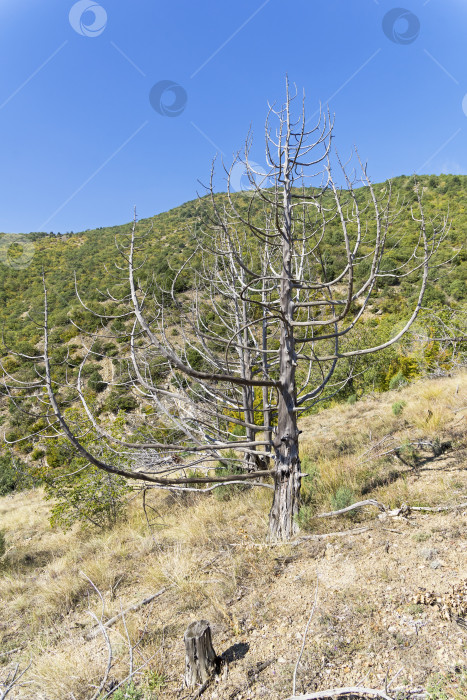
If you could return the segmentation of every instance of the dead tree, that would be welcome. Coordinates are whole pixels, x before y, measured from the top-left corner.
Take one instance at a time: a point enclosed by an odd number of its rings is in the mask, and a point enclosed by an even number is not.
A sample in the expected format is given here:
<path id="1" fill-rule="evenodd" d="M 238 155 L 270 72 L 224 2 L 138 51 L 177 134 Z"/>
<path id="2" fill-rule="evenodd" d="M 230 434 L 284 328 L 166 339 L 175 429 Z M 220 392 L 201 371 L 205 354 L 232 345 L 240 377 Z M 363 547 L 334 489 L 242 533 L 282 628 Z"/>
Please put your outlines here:
<path id="1" fill-rule="evenodd" d="M 141 231 L 135 219 L 130 238 L 118 240 L 119 269 L 126 278 L 124 293 L 109 297 L 121 311 L 113 317 L 82 305 L 101 319 L 104 330 L 117 317 L 124 321 L 129 339 L 126 357 L 128 382 L 142 399 L 152 404 L 158 416 L 158 433 L 149 421 L 131 441 L 117 440 L 93 412 L 82 385 L 81 371 L 90 353 L 83 359 L 75 391 L 82 404 L 87 428 L 114 451 L 115 462 L 104 462 L 83 445 L 78 432 L 65 419 L 49 358 L 47 294 L 43 318 L 44 350 L 38 358 L 36 390 L 46 389 L 51 430 L 65 435 L 89 463 L 108 472 L 161 487 L 179 489 L 245 482 L 270 488 L 261 478 L 273 476 L 274 493 L 269 522 L 270 540 L 287 540 L 297 531 L 301 478 L 298 419 L 303 410 L 338 393 L 351 379 L 359 358 L 387 348 L 405 334 L 418 316 L 434 258 L 449 227 L 446 218 L 427 221 L 422 204 L 423 192 L 416 187 L 418 203 L 404 229 L 398 227 L 403 205 L 393 200 L 391 185 L 374 188 L 357 153 L 353 154 L 360 174 L 350 176 L 332 146 L 333 120 L 321 112 L 315 127 L 308 129 L 303 102 L 298 118 L 291 114 L 296 97 L 291 96 L 287 85 L 286 103 L 280 108 L 270 107 L 266 123 L 267 176 L 255 169 L 249 158 L 251 139 L 227 173 L 227 194 L 215 195 L 212 175 L 195 234 L 195 251 L 175 273 L 170 288 L 162 288 L 145 268 L 144 250 L 155 240 Z M 417 301 L 390 338 L 364 346 L 357 328 L 383 280 L 409 277 L 418 290 Z M 234 196 L 230 185 L 234 166 L 240 161 L 249 179 L 252 190 Z M 410 255 L 401 263 L 386 262 L 385 251 L 391 251 L 408 235 L 413 245 Z M 5 372 L 5 384 L 10 394 L 25 388 Z M 165 381 L 154 378 L 151 368 L 156 361 L 165 364 Z M 213 474 L 213 466 L 221 464 L 227 469 L 226 475 Z M 234 464 L 241 469 L 232 476 L 227 467 Z M 181 468 L 198 471 L 180 476 Z M 274 460 L 274 469 L 268 468 L 270 454 Z M 161 425 L 168 427 L 161 440 Z M 189 283 L 181 283 L 190 270 Z"/>
<path id="2" fill-rule="evenodd" d="M 191 622 L 186 631 L 184 636 L 186 660 L 185 661 L 185 668 L 184 683 L 188 688 L 192 688 L 199 684 L 204 683 L 216 673 L 219 667 L 219 660 L 213 648 L 211 636 L 211 629 L 209 623 L 205 620 Z"/>

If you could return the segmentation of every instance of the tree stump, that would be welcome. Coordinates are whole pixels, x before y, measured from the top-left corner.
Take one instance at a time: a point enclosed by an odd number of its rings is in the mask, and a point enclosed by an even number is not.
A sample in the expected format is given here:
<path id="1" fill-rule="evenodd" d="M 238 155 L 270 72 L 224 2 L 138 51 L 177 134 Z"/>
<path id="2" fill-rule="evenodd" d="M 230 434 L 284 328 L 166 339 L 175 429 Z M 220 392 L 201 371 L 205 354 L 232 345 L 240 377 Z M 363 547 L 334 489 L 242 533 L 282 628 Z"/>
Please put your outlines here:
<path id="1" fill-rule="evenodd" d="M 205 683 L 212 675 L 218 671 L 218 658 L 212 645 L 211 632 L 209 622 L 205 620 L 191 622 L 186 631 L 184 637 L 186 657 L 185 662 L 185 671 L 184 682 L 187 687 L 191 688 L 199 684 Z"/>

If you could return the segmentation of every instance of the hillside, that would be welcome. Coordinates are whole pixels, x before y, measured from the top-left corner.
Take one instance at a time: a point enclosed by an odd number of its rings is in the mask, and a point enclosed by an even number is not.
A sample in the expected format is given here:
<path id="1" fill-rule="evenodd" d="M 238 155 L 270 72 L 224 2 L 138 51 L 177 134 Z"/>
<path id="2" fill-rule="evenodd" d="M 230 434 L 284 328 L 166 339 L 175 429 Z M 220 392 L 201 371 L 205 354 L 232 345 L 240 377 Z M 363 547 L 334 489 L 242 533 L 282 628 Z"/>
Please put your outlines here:
<path id="1" fill-rule="evenodd" d="M 104 291 L 113 284 L 114 262 L 119 262 L 114 243 L 130 231 L 131 224 L 62 235 L 35 233 L 28 234 L 26 250 L 8 248 L 14 236 L 2 240 L 2 263 L 0 267 L 0 319 L 6 331 L 6 340 L 34 343 L 41 338 L 26 314 L 40 307 L 43 294 L 41 279 L 42 271 L 46 274 L 51 312 L 51 325 L 57 329 L 57 337 L 69 340 L 74 333 L 69 320 L 79 308 L 74 289 L 74 274 L 77 278 L 78 288 L 88 302 L 100 302 L 99 290 Z M 451 258 L 457 251 L 451 268 L 442 271 L 440 277 L 427 293 L 426 306 L 441 306 L 466 301 L 467 253 L 463 248 L 467 223 L 466 195 L 467 191 L 467 176 L 442 175 L 438 176 L 420 176 L 417 181 L 423 190 L 423 199 L 427 216 L 447 215 L 452 222 L 448 238 L 444 247 L 444 259 Z M 185 261 L 193 246 L 193 234 L 198 226 L 206 225 L 209 208 L 208 198 L 190 202 L 170 211 L 139 222 L 138 231 L 149 231 L 147 242 L 147 269 L 163 284 L 173 277 L 173 271 Z M 410 248 L 414 234 L 411 222 L 411 208 L 416 200 L 413 178 L 402 176 L 392 180 L 393 199 L 401 208 L 401 224 L 397 226 L 398 245 L 390 253 L 390 261 L 403 260 L 406 248 Z M 385 285 L 381 290 L 383 315 L 394 314 L 399 305 L 411 300 L 410 283 L 403 282 L 399 285 Z M 247 193 L 236 193 L 233 198 L 239 211 L 246 211 L 251 199 Z M 336 250 L 332 237 L 324 243 L 323 255 L 329 254 L 337 267 L 336 257 L 343 254 Z M 365 188 L 359 188 L 358 193 L 362 202 L 367 195 Z M 377 192 L 386 190 L 387 182 L 374 186 Z M 77 320 L 85 321 L 78 313 Z M 220 203 L 225 195 L 218 195 Z"/>
<path id="2" fill-rule="evenodd" d="M 132 431 L 138 422 L 138 412 L 149 410 L 138 394 L 124 387 L 129 378 L 125 365 L 128 354 L 128 332 L 132 324 L 120 318 L 106 324 L 82 307 L 76 295 L 75 284 L 84 302 L 102 314 L 119 315 L 122 305 L 102 299 L 109 288 L 117 300 L 124 292 L 124 285 L 115 281 L 115 263 L 123 263 L 116 252 L 115 242 L 121 245 L 132 226 L 127 225 L 64 235 L 30 233 L 28 239 L 3 237 L 0 249 L 3 262 L 0 266 L 0 320 L 3 330 L 0 358 L 5 372 L 12 373 L 22 382 L 33 382 L 37 376 L 32 362 L 21 362 L 14 352 L 35 355 L 42 341 L 39 315 L 43 308 L 42 270 L 45 274 L 48 292 L 51 357 L 55 380 L 61 384 L 76 381 L 79 363 L 83 357 L 83 332 L 99 335 L 85 369 L 84 379 L 87 390 L 94 395 L 98 412 L 114 414 L 120 410 L 128 414 L 127 428 Z M 406 381 L 431 373 L 446 372 L 459 361 L 460 346 L 437 341 L 423 342 L 424 336 L 465 336 L 467 257 L 465 248 L 467 176 L 420 176 L 417 187 L 422 189 L 426 217 L 436 218 L 448 214 L 451 221 L 449 232 L 433 264 L 448 263 L 435 271 L 424 298 L 425 309 L 407 336 L 371 359 L 359 358 L 352 366 L 353 377 L 336 400 L 356 400 L 371 390 L 386 391 L 397 380 Z M 138 223 L 138 234 L 146 234 L 144 258 L 139 274 L 143 283 L 153 283 L 156 289 L 167 288 L 193 248 L 195 231 L 206 226 L 209 218 L 209 202 L 206 197 Z M 359 334 L 351 341 L 358 344 L 376 340 L 383 342 L 415 305 L 418 294 L 410 277 L 400 279 L 381 278 L 374 297 L 362 319 Z M 418 234 L 410 212 L 417 198 L 413 178 L 401 176 L 393 181 L 393 199 L 401 209 L 400 223 L 394 224 L 384 262 L 386 271 L 393 269 L 407 259 Z M 45 428 L 25 399 L 22 411 L 10 401 L 0 397 L 0 421 L 17 457 L 37 462 L 48 448 L 38 438 L 15 442 Z M 331 222 L 322 242 L 321 255 L 330 276 L 345 263 L 345 255 L 335 236 L 339 228 L 337 220 Z M 189 272 L 177 279 L 177 290 L 182 293 L 181 302 L 190 300 L 192 278 Z M 237 210 L 245 212 L 253 201 L 248 193 L 239 193 L 233 196 Z M 169 306 L 166 321 L 171 335 L 177 335 L 177 311 Z M 363 259 L 367 250 L 364 243 L 362 263 L 356 266 L 356 276 L 368 274 L 368 263 Z M 343 362 L 335 376 L 337 381 L 345 377 L 350 367 Z M 364 202 L 368 193 L 362 188 L 356 191 L 359 202 Z M 64 389 L 60 397 L 65 401 L 75 399 Z M 374 186 L 377 193 L 383 193 L 388 183 Z M 261 216 L 255 204 L 250 216 Z M 221 204 L 226 195 L 219 194 L 218 200 Z M 110 387 L 120 382 L 120 388 Z"/>
<path id="3" fill-rule="evenodd" d="M 203 698 L 284 700 L 292 695 L 292 679 L 308 621 L 309 626 L 297 672 L 297 693 L 355 685 L 386 690 L 389 697 L 458 700 L 467 697 L 467 630 L 455 623 L 456 616 L 467 617 L 467 439 L 466 372 L 444 378 L 418 381 L 396 391 L 373 394 L 355 404 L 342 404 L 302 420 L 304 468 L 308 473 L 300 535 L 295 542 L 278 546 L 264 545 L 270 497 L 268 489 L 180 496 L 153 490 L 147 492 L 145 519 L 139 492 L 130 495 L 126 520 L 106 532 L 74 525 L 68 532 L 49 526 L 49 507 L 40 488 L 0 498 L 0 518 L 4 535 L 4 551 L 0 560 L 0 678 L 4 682 L 17 666 L 28 669 L 8 697 L 20 700 L 88 700 L 96 694 L 108 664 L 108 645 L 101 634 L 89 641 L 88 634 L 101 616 L 104 621 L 157 592 L 161 595 L 108 629 L 113 659 L 101 698 L 129 675 L 129 662 L 135 670 L 133 690 L 112 694 L 113 699 L 192 698 L 181 686 L 184 660 L 183 634 L 190 620 L 205 618 L 211 623 L 215 651 L 229 661 L 228 672 L 205 691 Z M 390 509 L 399 509 L 404 503 L 413 507 L 462 506 L 441 512 L 415 510 L 383 515 L 371 505 L 342 516 L 320 519 L 316 515 L 342 506 L 345 500 L 375 499 Z"/>

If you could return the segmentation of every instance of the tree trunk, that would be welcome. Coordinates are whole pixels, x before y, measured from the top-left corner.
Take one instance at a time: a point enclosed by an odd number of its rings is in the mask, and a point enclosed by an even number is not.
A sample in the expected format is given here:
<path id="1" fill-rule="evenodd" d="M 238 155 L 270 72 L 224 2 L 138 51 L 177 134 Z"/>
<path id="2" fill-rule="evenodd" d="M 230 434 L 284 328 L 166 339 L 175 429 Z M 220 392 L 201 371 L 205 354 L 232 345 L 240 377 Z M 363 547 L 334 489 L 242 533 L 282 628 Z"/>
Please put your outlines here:
<path id="1" fill-rule="evenodd" d="M 294 301 L 292 204 L 290 173 L 294 166 L 289 162 L 289 148 L 290 126 L 284 156 L 284 176 L 282 236 L 282 269 L 280 289 L 281 332 L 280 341 L 280 389 L 278 405 L 278 421 L 277 434 L 274 441 L 275 455 L 275 486 L 273 502 L 269 518 L 269 539 L 273 541 L 290 539 L 298 530 L 295 518 L 298 514 L 300 502 L 300 480 L 299 437 L 296 413 L 296 372 L 297 360 L 293 325 L 295 308 Z"/>
<path id="2" fill-rule="evenodd" d="M 300 467 L 298 435 L 295 412 L 290 410 L 285 402 L 285 398 L 281 395 L 279 400 L 278 415 L 278 432 L 274 443 L 275 449 L 275 472 L 274 477 L 275 485 L 273 502 L 269 517 L 269 541 L 288 540 L 299 530 L 295 519 L 299 512 L 300 500 L 301 471 Z"/>
<path id="3" fill-rule="evenodd" d="M 184 637 L 186 657 L 185 662 L 185 672 L 184 681 L 186 686 L 190 688 L 203 683 L 209 679 L 212 675 L 218 671 L 218 658 L 212 645 L 210 625 L 208 621 L 203 620 L 193 622 L 189 625 L 185 633 Z"/>

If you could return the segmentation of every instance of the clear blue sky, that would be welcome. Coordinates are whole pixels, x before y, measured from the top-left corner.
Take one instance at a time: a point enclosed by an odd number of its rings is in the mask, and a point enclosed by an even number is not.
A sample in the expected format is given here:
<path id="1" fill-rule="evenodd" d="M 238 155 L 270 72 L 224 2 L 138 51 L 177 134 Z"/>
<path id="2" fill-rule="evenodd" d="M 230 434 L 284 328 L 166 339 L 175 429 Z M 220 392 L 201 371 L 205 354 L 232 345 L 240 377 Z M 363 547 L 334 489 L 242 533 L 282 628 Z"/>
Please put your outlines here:
<path id="1" fill-rule="evenodd" d="M 0 123 L 1 145 L 0 190 L 0 232 L 81 230 L 129 221 L 134 204 L 142 218 L 164 211 L 196 196 L 200 179 L 206 181 L 214 153 L 222 151 L 227 162 L 241 145 L 251 123 L 255 135 L 254 160 L 263 162 L 263 125 L 268 101 L 283 99 L 285 73 L 306 93 L 309 114 L 323 101 L 336 113 L 336 144 L 343 153 L 356 143 L 374 181 L 412 172 L 467 174 L 467 3 L 463 0 L 401 0 L 403 10 L 387 15 L 398 4 L 390 0 L 206 0 L 202 2 L 147 0 L 88 0 L 0 0 Z M 150 89 L 165 80 L 182 87 L 151 100 L 168 112 L 174 99 L 176 116 L 158 113 L 149 102 Z"/>

